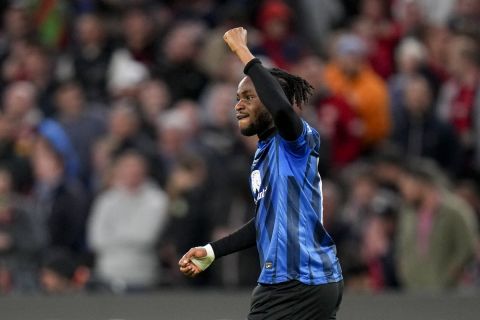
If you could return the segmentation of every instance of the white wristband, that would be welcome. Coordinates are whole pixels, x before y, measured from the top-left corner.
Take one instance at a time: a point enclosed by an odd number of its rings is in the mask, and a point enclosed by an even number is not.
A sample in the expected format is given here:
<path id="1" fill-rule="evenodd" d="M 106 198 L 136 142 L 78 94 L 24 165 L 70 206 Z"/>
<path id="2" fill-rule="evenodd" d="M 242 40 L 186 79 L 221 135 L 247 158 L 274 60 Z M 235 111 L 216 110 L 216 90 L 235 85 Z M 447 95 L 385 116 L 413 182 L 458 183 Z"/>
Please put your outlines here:
<path id="1" fill-rule="evenodd" d="M 208 268 L 215 259 L 215 255 L 212 247 L 210 244 L 206 244 L 208 245 L 201 247 L 206 250 L 207 254 L 205 257 L 199 258 L 194 257 L 190 258 L 191 262 L 195 264 L 201 271 L 203 271 Z"/>

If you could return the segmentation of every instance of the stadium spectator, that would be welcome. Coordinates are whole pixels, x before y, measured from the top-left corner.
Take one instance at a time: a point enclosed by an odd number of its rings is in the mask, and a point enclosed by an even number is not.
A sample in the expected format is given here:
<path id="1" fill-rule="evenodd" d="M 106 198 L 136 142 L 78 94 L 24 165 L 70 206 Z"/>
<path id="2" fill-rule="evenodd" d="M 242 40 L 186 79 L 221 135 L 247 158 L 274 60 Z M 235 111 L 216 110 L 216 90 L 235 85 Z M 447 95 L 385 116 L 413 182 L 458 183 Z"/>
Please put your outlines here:
<path id="1" fill-rule="evenodd" d="M 34 130 L 43 117 L 37 106 L 37 93 L 35 88 L 30 82 L 14 82 L 5 88 L 3 99 L 3 107 L 2 109 L 5 120 L 12 125 L 13 131 L 13 137 L 17 145 L 16 148 L 19 153 L 23 155 L 30 155 L 32 142 L 34 135 L 35 137 Z"/>
<path id="2" fill-rule="evenodd" d="M 157 51 L 158 51 L 154 25 L 148 13 L 145 9 L 138 7 L 130 10 L 126 10 L 122 22 L 122 29 L 123 43 L 113 52 L 108 71 L 108 85 L 109 93 L 115 97 L 120 98 L 131 97 L 135 95 L 139 85 L 143 80 L 147 79 L 150 73 L 150 69 L 154 67 Z"/>
<path id="3" fill-rule="evenodd" d="M 394 120 L 394 129 L 392 133 L 392 142 L 406 155 L 412 157 L 427 157 L 435 160 L 443 167 L 453 174 L 456 174 L 460 170 L 461 156 L 461 151 L 458 139 L 452 127 L 447 123 L 439 118 L 434 112 L 432 91 L 428 82 L 424 77 L 417 75 L 408 79 L 405 87 L 403 112 L 402 116 L 397 116 Z M 445 157 L 446 153 L 450 156 Z"/>
<path id="4" fill-rule="evenodd" d="M 32 182 L 32 174 L 29 159 L 26 155 L 20 154 L 16 147 L 15 132 L 14 126 L 5 115 L 0 115 L 0 166 L 8 170 L 11 176 L 12 189 L 17 192 L 22 193 L 29 193 Z"/>
<path id="5" fill-rule="evenodd" d="M 56 149 L 58 146 L 53 143 L 47 138 L 40 136 L 35 142 L 31 159 L 35 179 L 33 188 L 32 199 L 34 203 L 35 215 L 36 222 L 43 228 L 48 246 L 55 247 L 62 247 L 67 249 L 74 253 L 80 253 L 85 249 L 84 238 L 84 226 L 86 217 L 88 210 L 88 200 L 81 186 L 67 177 L 66 159 L 64 157 L 61 150 Z"/>
<path id="6" fill-rule="evenodd" d="M 324 53 L 327 49 L 329 45 L 329 37 L 331 32 L 340 25 L 345 16 L 346 12 L 349 8 L 345 8 L 340 1 L 318 0 L 301 0 L 291 4 L 294 10 L 295 8 L 296 10 L 295 14 L 302 18 L 295 21 L 300 27 L 301 34 L 305 36 L 315 53 L 320 54 Z"/>
<path id="7" fill-rule="evenodd" d="M 34 293 L 37 289 L 37 283 L 36 279 L 39 265 L 37 263 L 42 250 L 45 249 L 47 244 L 42 237 L 42 231 L 33 216 L 34 212 L 28 202 L 26 198 L 17 194 L 13 191 L 12 176 L 7 168 L 0 168 L 0 267 L 2 275 L 0 282 L 0 292 L 5 293 Z"/>
<path id="8" fill-rule="evenodd" d="M 141 125 L 139 114 L 132 104 L 125 100 L 115 102 L 108 115 L 107 132 L 104 138 L 108 139 L 111 145 L 113 156 L 129 149 L 134 149 L 146 156 L 149 161 L 154 161 L 155 157 L 155 153 L 154 142 L 144 133 L 140 130 L 140 123 Z"/>
<path id="9" fill-rule="evenodd" d="M 152 79 L 144 82 L 140 85 L 136 99 L 142 124 L 141 125 L 141 130 L 152 139 L 155 139 L 156 135 L 156 125 L 158 120 L 162 115 L 164 111 L 170 107 L 170 93 L 164 81 L 160 79 Z"/>
<path id="10" fill-rule="evenodd" d="M 474 258 L 476 235 L 476 226 L 472 209 L 464 202 L 443 187 L 438 181 L 439 174 L 432 163 L 420 162 L 405 167 L 403 174 L 399 182 L 400 189 L 406 202 L 400 213 L 400 219 L 398 233 L 398 253 L 397 260 L 401 281 L 405 288 L 411 290 L 444 290 L 457 287 L 466 267 Z"/>
<path id="11" fill-rule="evenodd" d="M 450 40 L 452 35 L 448 29 L 444 26 L 429 25 L 431 26 L 426 27 L 421 38 L 426 46 L 428 51 L 428 66 L 432 71 L 436 78 L 439 79 L 440 83 L 447 81 L 450 76 L 447 69 L 448 63 L 448 51 Z"/>
<path id="12" fill-rule="evenodd" d="M 114 290 L 119 292 L 138 291 L 153 289 L 158 283 L 158 259 L 155 248 L 160 236 L 164 229 L 167 217 L 167 209 L 168 201 L 164 192 L 148 179 L 148 164 L 144 156 L 134 151 L 126 151 L 115 159 L 112 185 L 99 195 L 95 201 L 88 224 L 88 243 L 96 256 L 95 271 L 98 277 Z"/>
<path id="13" fill-rule="evenodd" d="M 44 292 L 51 294 L 71 294 L 79 292 L 81 288 L 79 283 L 76 283 L 75 275 L 77 266 L 75 257 L 71 255 L 68 251 L 57 249 L 55 250 L 50 250 L 45 254 L 42 262 L 39 281 Z"/>
<path id="14" fill-rule="evenodd" d="M 170 90 L 172 101 L 177 101 L 181 99 L 198 99 L 205 86 L 207 78 L 197 65 L 197 62 L 200 51 L 200 44 L 205 30 L 205 26 L 199 22 L 189 21 L 176 24 L 171 29 L 165 36 L 157 67 L 154 74 L 165 80 Z"/>
<path id="15" fill-rule="evenodd" d="M 390 129 L 389 101 L 386 83 L 377 75 L 371 70 L 366 61 L 367 48 L 365 42 L 357 36 L 352 34 L 343 34 L 338 37 L 335 44 L 334 55 L 331 62 L 326 66 L 325 73 L 327 85 L 335 94 L 339 94 L 345 97 L 354 110 L 359 116 L 362 122 L 363 127 L 361 137 L 364 149 L 368 149 L 374 147 L 379 144 L 388 136 Z"/>
<path id="16" fill-rule="evenodd" d="M 390 101 L 390 108 L 393 120 L 401 116 L 403 112 L 405 89 L 406 84 L 409 78 L 417 73 L 428 72 L 426 67 L 427 59 L 427 50 L 421 41 L 411 37 L 409 38 L 404 38 L 399 44 L 396 50 L 395 56 L 397 72 L 392 75 L 389 79 L 388 82 Z"/>
<path id="17" fill-rule="evenodd" d="M 89 188 L 94 195 L 96 195 L 110 186 L 112 177 L 112 166 L 114 150 L 114 145 L 111 140 L 106 137 L 96 140 L 92 148 L 91 158 L 90 160 L 91 174 L 89 178 Z"/>
<path id="18" fill-rule="evenodd" d="M 475 155 L 478 159 L 478 150 L 479 142 L 475 138 L 478 134 L 480 120 L 480 116 L 478 112 L 480 109 L 480 62 L 479 58 L 480 51 L 478 43 L 466 36 L 454 36 L 450 43 L 448 59 L 448 66 L 451 79 L 443 85 L 437 108 L 439 117 L 452 125 L 459 138 L 459 142 L 463 150 L 465 159 L 464 166 L 464 174 L 468 175 L 469 171 L 473 169 L 474 165 Z M 475 148 L 477 148 L 477 154 L 475 154 Z M 478 163 L 474 166 L 479 168 Z"/>
<path id="19" fill-rule="evenodd" d="M 158 119 L 157 128 L 157 141 L 159 157 L 165 164 L 167 169 L 172 167 L 177 159 L 184 153 L 190 150 L 196 144 L 192 142 L 199 137 L 195 135 L 195 128 L 198 124 L 193 123 L 198 121 L 198 119 L 193 119 L 190 115 L 194 110 L 199 108 L 191 101 L 183 101 L 186 103 L 179 102 L 186 107 L 182 108 L 174 107 Z"/>
<path id="20" fill-rule="evenodd" d="M 480 3 L 475 0 L 455 0 L 455 5 L 453 9 L 450 14 L 448 24 L 451 30 L 456 33 L 459 34 L 467 35 L 477 40 L 480 40 Z"/>
<path id="21" fill-rule="evenodd" d="M 293 13 L 291 9 L 283 0 L 265 0 L 259 10 L 257 18 L 259 29 L 262 33 L 262 37 L 257 50 L 259 50 L 258 54 L 262 54 L 266 56 L 272 61 L 275 66 L 285 69 L 289 69 L 293 62 L 300 58 L 304 50 L 300 41 L 292 31 L 293 17 Z"/>
<path id="22" fill-rule="evenodd" d="M 402 33 L 398 25 L 394 24 L 389 15 L 388 2 L 381 0 L 362 0 L 361 2 L 359 15 L 354 23 L 353 29 L 367 42 L 368 49 L 367 56 L 370 64 L 375 72 L 383 78 L 388 80 L 394 69 L 393 56 L 394 49 Z"/>
<path id="23" fill-rule="evenodd" d="M 53 96 L 55 88 L 57 84 L 54 75 L 54 66 L 55 60 L 52 59 L 52 55 L 45 48 L 35 45 L 31 45 L 28 50 L 24 60 L 23 80 L 31 82 L 35 87 L 37 91 L 37 100 L 38 106 L 45 116 L 52 116 L 54 113 L 54 107 Z"/>
<path id="24" fill-rule="evenodd" d="M 80 168 L 79 169 L 79 177 L 83 183 L 87 183 L 90 175 L 90 161 L 92 145 L 98 138 L 104 135 L 106 130 L 105 120 L 101 113 L 87 105 L 82 88 L 77 84 L 72 82 L 68 82 L 61 85 L 56 92 L 56 100 L 57 118 L 59 122 L 71 141 L 72 145 L 78 156 Z"/>
<path id="25" fill-rule="evenodd" d="M 86 100 L 107 103 L 107 73 L 110 63 L 113 51 L 113 46 L 108 36 L 107 31 L 100 17 L 94 14 L 86 14 L 78 17 L 75 24 L 75 37 L 71 46 L 71 50 L 67 51 L 60 61 L 66 65 L 62 68 L 68 68 L 68 73 L 62 76 L 74 79 L 79 82 L 85 91 Z"/>
<path id="26" fill-rule="evenodd" d="M 359 165 L 351 167 L 347 171 L 345 184 L 350 185 L 346 199 L 344 201 L 345 205 L 341 209 L 341 220 L 350 227 L 344 241 L 347 244 L 343 246 L 342 259 L 342 267 L 345 271 L 347 282 L 355 282 L 355 287 L 359 290 L 371 290 L 371 285 L 368 279 L 368 263 L 361 252 L 364 247 L 367 232 L 372 222 L 374 216 L 372 208 L 375 197 L 378 191 L 378 187 L 377 182 L 371 170 L 368 166 Z"/>
<path id="27" fill-rule="evenodd" d="M 206 169 L 204 161 L 197 156 L 185 154 L 178 159 L 167 181 L 166 190 L 169 197 L 168 222 L 160 244 L 162 264 L 164 268 L 161 281 L 165 284 L 179 283 L 183 280 L 177 270 L 177 257 L 190 248 L 192 241 L 196 241 L 205 242 L 209 240 L 207 232 L 211 219 L 208 214 L 207 208 Z"/>

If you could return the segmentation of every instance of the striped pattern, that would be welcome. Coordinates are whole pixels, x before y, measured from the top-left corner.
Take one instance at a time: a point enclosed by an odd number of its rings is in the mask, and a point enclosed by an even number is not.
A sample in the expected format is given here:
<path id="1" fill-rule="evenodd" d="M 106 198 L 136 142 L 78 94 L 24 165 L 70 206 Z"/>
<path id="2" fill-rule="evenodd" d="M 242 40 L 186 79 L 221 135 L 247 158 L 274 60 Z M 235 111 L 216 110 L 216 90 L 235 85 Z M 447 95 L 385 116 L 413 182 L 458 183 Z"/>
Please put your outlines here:
<path id="1" fill-rule="evenodd" d="M 336 254 L 336 248 L 331 238 L 325 230 L 322 224 L 322 203 L 321 180 L 318 171 L 318 160 L 320 143 L 319 134 L 304 121 L 304 132 L 296 141 L 290 142 L 283 139 L 277 134 L 264 141 L 259 142 L 251 170 L 260 172 L 261 181 L 260 188 L 252 189 L 252 194 L 256 204 L 256 216 L 257 244 L 261 265 L 261 273 L 257 282 L 266 284 L 279 283 L 294 279 L 306 284 L 322 284 L 336 282 L 342 279 L 341 269 Z"/>

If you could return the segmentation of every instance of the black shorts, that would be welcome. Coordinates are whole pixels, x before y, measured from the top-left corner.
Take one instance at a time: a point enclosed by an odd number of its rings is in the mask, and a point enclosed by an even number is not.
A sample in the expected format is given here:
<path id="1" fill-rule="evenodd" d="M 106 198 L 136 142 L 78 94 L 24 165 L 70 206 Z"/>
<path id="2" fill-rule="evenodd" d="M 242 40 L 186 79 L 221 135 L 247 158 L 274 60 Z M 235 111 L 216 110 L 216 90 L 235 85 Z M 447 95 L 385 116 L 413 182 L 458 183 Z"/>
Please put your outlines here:
<path id="1" fill-rule="evenodd" d="M 295 280 L 278 284 L 270 285 L 265 285 L 259 284 L 254 290 L 252 294 L 252 299 L 250 312 L 248 316 L 248 320 L 257 320 L 264 319 L 273 320 L 277 319 L 308 320 L 323 320 L 336 319 L 336 313 L 341 302 L 343 291 L 343 281 L 321 285 L 307 285 Z"/>

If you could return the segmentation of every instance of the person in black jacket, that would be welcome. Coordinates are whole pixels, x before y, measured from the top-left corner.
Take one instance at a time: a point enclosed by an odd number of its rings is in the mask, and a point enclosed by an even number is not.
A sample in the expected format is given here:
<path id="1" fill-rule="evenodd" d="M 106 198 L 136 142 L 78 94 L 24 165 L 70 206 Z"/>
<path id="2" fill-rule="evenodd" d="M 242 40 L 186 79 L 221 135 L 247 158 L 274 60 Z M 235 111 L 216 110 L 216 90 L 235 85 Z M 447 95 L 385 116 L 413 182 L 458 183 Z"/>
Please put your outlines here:
<path id="1" fill-rule="evenodd" d="M 438 118 L 433 111 L 433 97 L 432 90 L 427 79 L 420 75 L 415 75 L 408 80 L 405 90 L 404 105 L 404 109 L 402 114 L 394 118 L 394 127 L 391 139 L 394 144 L 399 147 L 403 154 L 410 157 L 426 157 L 434 160 L 441 166 L 451 173 L 456 173 L 461 162 L 461 151 L 459 141 L 452 127 Z"/>

